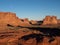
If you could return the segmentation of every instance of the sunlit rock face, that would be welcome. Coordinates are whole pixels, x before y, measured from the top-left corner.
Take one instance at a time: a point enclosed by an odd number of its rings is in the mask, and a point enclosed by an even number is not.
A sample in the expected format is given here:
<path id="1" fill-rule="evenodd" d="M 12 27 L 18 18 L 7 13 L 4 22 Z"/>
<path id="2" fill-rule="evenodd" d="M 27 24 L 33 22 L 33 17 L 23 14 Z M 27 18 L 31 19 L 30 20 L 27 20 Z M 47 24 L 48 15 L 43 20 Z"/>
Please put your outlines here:
<path id="1" fill-rule="evenodd" d="M 46 16 L 44 20 L 43 21 L 43 25 L 48 24 L 50 24 L 50 19 L 51 17 L 50 16 Z"/>
<path id="2" fill-rule="evenodd" d="M 56 16 L 52 16 L 51 18 L 52 24 L 57 24 L 58 22 L 57 21 L 57 17 Z"/>
<path id="3" fill-rule="evenodd" d="M 55 16 L 46 16 L 44 20 L 43 21 L 43 25 L 53 24 L 57 24 L 58 22 L 57 21 L 57 17 Z"/>
<path id="4" fill-rule="evenodd" d="M 22 20 L 18 18 L 15 13 L 7 12 L 0 12 L 0 24 L 3 25 L 10 24 L 15 26 L 20 25 L 29 25 L 27 22 L 29 21 L 24 19 L 24 21 L 25 22 L 21 21 Z"/>
<path id="5" fill-rule="evenodd" d="M 60 19 L 58 19 L 58 24 L 60 24 Z"/>
<path id="6" fill-rule="evenodd" d="M 22 19 L 23 21 L 23 22 L 22 26 L 26 26 L 30 25 L 28 18 Z"/>
<path id="7" fill-rule="evenodd" d="M 33 20 L 31 20 L 30 23 L 34 25 L 35 24 L 37 24 L 37 21 Z"/>

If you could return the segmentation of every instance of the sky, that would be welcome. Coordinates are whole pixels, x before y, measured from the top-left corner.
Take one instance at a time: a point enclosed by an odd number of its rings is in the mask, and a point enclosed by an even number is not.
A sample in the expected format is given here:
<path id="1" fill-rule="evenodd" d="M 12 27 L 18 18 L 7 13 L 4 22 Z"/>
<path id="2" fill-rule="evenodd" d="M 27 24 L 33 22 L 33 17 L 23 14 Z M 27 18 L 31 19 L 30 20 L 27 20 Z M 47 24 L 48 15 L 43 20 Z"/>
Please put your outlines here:
<path id="1" fill-rule="evenodd" d="M 16 15 L 20 18 L 29 18 L 31 20 L 42 20 L 45 16 L 49 15 L 53 16 L 57 16 L 59 20 L 60 16 L 60 0 L 0 0 L 0 12 L 11 12 L 16 13 Z"/>

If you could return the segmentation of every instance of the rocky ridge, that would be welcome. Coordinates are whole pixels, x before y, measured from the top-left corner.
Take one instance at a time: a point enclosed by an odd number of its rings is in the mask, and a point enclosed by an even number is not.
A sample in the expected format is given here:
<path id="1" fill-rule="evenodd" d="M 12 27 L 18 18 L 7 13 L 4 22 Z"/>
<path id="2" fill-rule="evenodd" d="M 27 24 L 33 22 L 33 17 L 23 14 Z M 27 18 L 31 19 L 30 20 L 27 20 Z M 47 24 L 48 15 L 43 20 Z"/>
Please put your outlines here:
<path id="1" fill-rule="evenodd" d="M 15 13 L 7 12 L 0 12 L 0 24 L 7 25 L 8 24 L 16 26 L 21 25 L 26 25 L 24 26 L 29 25 L 31 25 L 27 22 L 29 22 L 29 20 L 23 19 L 18 18 Z M 23 21 L 22 22 L 22 20 L 23 20 Z"/>

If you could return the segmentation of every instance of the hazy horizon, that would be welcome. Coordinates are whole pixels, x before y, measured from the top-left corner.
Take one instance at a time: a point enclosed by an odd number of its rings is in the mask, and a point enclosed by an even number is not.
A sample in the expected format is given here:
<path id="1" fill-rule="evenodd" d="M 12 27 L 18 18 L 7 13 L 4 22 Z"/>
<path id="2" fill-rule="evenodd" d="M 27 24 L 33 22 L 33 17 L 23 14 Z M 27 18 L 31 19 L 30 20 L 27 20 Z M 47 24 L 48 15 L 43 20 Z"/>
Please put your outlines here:
<path id="1" fill-rule="evenodd" d="M 60 0 L 0 0 L 0 12 L 11 12 L 16 13 L 16 15 L 20 18 L 27 18 L 35 20 L 41 20 L 47 15 L 51 15 L 52 16 L 53 15 L 58 17 L 59 19 L 60 17 Z"/>

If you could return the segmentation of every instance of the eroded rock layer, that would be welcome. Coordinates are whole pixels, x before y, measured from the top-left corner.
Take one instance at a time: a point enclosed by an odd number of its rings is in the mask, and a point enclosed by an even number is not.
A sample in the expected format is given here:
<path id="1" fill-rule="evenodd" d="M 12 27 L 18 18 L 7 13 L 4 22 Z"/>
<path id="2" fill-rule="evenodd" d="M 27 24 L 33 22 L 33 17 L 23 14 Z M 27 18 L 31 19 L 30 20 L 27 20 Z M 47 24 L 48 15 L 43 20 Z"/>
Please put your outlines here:
<path id="1" fill-rule="evenodd" d="M 55 16 L 50 17 L 52 16 L 46 16 L 44 20 L 43 21 L 43 25 L 49 25 L 50 24 L 51 25 L 59 23 L 57 21 L 57 17 Z"/>
<path id="2" fill-rule="evenodd" d="M 4 25 L 9 24 L 16 26 L 21 25 L 30 25 L 28 20 L 22 19 L 24 20 L 23 22 L 21 18 L 20 20 L 16 15 L 15 13 L 7 12 L 0 12 L 0 25 Z"/>

